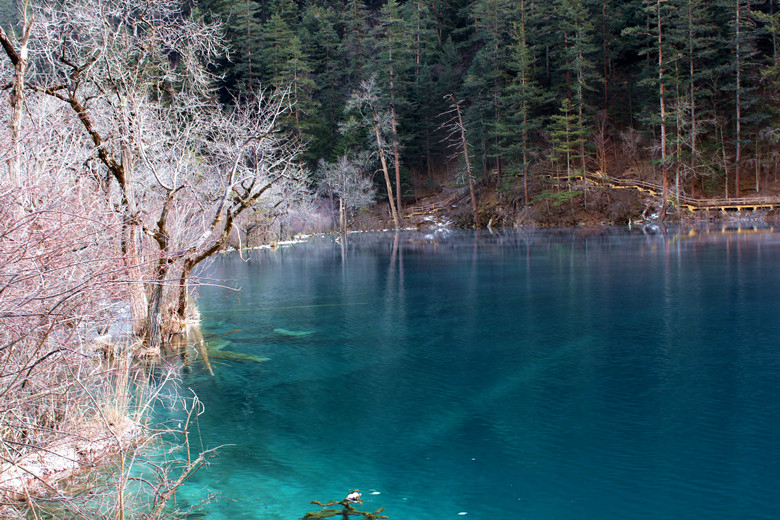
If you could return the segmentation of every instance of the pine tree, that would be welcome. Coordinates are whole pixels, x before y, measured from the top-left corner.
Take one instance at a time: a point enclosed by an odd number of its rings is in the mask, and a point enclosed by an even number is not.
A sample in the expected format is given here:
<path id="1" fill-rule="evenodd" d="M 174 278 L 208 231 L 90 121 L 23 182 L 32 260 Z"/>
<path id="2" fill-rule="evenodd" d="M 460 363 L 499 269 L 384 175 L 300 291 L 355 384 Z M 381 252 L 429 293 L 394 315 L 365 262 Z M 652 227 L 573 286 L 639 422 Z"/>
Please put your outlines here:
<path id="1" fill-rule="evenodd" d="M 752 31 L 754 23 L 750 16 L 750 4 L 744 0 L 733 0 L 733 42 L 735 93 L 734 103 L 735 111 L 734 117 L 735 125 L 735 197 L 740 198 L 741 171 L 742 167 L 743 125 L 747 111 L 752 107 L 755 98 L 751 95 L 750 88 L 745 80 L 745 73 L 748 63 L 754 53 L 754 37 Z"/>
<path id="2" fill-rule="evenodd" d="M 649 118 L 653 123 L 657 123 L 660 130 L 660 164 L 662 171 L 662 181 L 663 185 L 661 219 L 665 219 L 668 195 L 668 171 L 670 160 L 668 153 L 668 123 L 667 114 L 669 82 L 669 58 L 677 54 L 670 45 L 670 35 L 675 33 L 670 31 L 673 5 L 667 0 L 642 0 L 642 9 L 646 17 L 646 26 L 636 26 L 624 29 L 623 34 L 644 37 L 641 53 L 648 57 L 645 76 L 641 81 L 642 86 L 652 86 L 657 94 L 658 111 L 655 116 Z"/>
<path id="3" fill-rule="evenodd" d="M 269 0 L 265 2 L 266 8 L 266 18 L 276 15 L 280 16 L 287 24 L 291 28 L 297 27 L 298 23 L 298 7 L 295 0 Z"/>
<path id="4" fill-rule="evenodd" d="M 505 113 L 509 114 L 502 132 L 503 152 L 509 161 L 520 161 L 520 174 L 523 178 L 524 196 L 525 205 L 529 203 L 528 192 L 528 179 L 532 142 L 532 134 L 538 130 L 541 124 L 537 114 L 540 106 L 544 103 L 545 97 L 534 77 L 533 54 L 526 37 L 527 0 L 520 0 L 519 11 L 519 20 L 514 23 L 512 36 L 513 42 L 510 48 L 509 68 L 513 77 L 502 100 Z"/>
<path id="5" fill-rule="evenodd" d="M 396 0 L 388 0 L 387 4 L 382 7 L 374 33 L 375 37 L 375 61 L 378 80 L 381 92 L 388 96 L 387 103 L 389 110 L 392 138 L 392 149 L 394 168 L 396 192 L 396 205 L 399 215 L 402 211 L 402 191 L 400 166 L 399 117 L 399 107 L 405 103 L 406 93 L 408 82 L 408 74 L 413 68 L 411 64 L 412 52 L 412 39 L 402 15 L 400 8 Z"/>
<path id="6" fill-rule="evenodd" d="M 678 120 L 683 119 L 687 124 L 687 129 L 684 135 L 678 134 L 676 138 L 679 148 L 687 150 L 688 158 L 686 167 L 689 172 L 691 183 L 691 196 L 695 196 L 695 187 L 700 135 L 703 131 L 701 109 L 702 101 L 708 94 L 702 85 L 705 80 L 703 76 L 715 51 L 715 27 L 710 23 L 707 12 L 708 0 L 677 0 L 676 9 L 679 15 L 679 23 L 677 29 L 678 49 L 682 50 L 684 62 L 679 65 L 684 72 L 679 81 L 687 83 L 678 85 L 684 92 L 684 96 L 677 96 L 676 109 Z M 683 158 L 678 156 L 678 164 L 682 164 Z M 685 114 L 678 113 L 685 110 Z"/>
<path id="7" fill-rule="evenodd" d="M 224 76 L 223 84 L 230 93 L 229 98 L 236 98 L 242 93 L 254 91 L 260 87 L 262 76 L 262 24 L 260 20 L 261 12 L 261 5 L 255 0 L 211 0 L 199 3 L 199 8 L 208 14 L 207 18 L 218 18 L 225 22 L 226 32 L 225 36 L 230 48 L 229 59 L 222 62 L 221 67 Z"/>
<path id="8" fill-rule="evenodd" d="M 512 27 L 511 22 L 515 17 L 516 6 L 513 0 L 477 0 L 471 10 L 474 27 L 474 40 L 477 50 L 465 80 L 465 86 L 471 97 L 471 104 L 469 112 L 469 126 L 476 142 L 480 142 L 483 168 L 486 172 L 491 159 L 498 179 L 501 179 L 503 167 L 501 156 L 501 129 L 505 115 L 501 109 L 501 99 L 508 82 L 508 54 L 506 50 L 510 44 Z"/>
<path id="9" fill-rule="evenodd" d="M 310 115 L 311 123 L 311 140 L 308 146 L 308 155 L 318 159 L 332 160 L 342 153 L 337 144 L 339 138 L 338 125 L 341 119 L 346 96 L 343 91 L 344 77 L 340 47 L 341 42 L 336 30 L 337 13 L 333 9 L 316 6 L 311 6 L 304 10 L 298 32 L 306 56 L 311 67 L 314 81 L 314 97 L 319 108 L 314 115 Z"/>
<path id="10" fill-rule="evenodd" d="M 562 156 L 564 160 L 564 171 L 568 179 L 578 175 L 574 164 L 580 161 L 579 151 L 585 138 L 578 126 L 578 118 L 570 98 L 564 97 L 561 102 L 558 114 L 552 115 L 548 130 L 552 147 L 550 157 L 551 161 L 556 165 L 556 171 L 560 173 L 560 163 Z"/>
<path id="11" fill-rule="evenodd" d="M 432 170 L 432 142 L 438 141 L 432 137 L 438 126 L 437 115 L 443 111 L 442 99 L 446 92 L 440 84 L 441 77 L 455 71 L 446 71 L 438 61 L 438 43 L 434 10 L 440 1 L 424 0 L 410 0 L 400 6 L 402 18 L 405 22 L 405 31 L 408 36 L 408 70 L 404 76 L 405 85 L 404 90 L 405 103 L 397 105 L 400 120 L 404 123 L 401 129 L 400 139 L 404 144 L 404 163 L 410 168 L 424 169 L 429 172 Z"/>
<path id="12" fill-rule="evenodd" d="M 435 50 L 435 39 L 434 22 L 431 3 L 435 4 L 435 2 L 420 0 L 412 0 L 400 6 L 402 20 L 406 21 L 405 32 L 409 35 L 410 43 L 410 50 L 414 64 L 414 77 L 413 81 L 416 89 L 420 87 L 420 78 L 423 66 L 430 63 L 434 56 Z"/>
<path id="13" fill-rule="evenodd" d="M 343 29 L 340 53 L 344 60 L 343 67 L 345 74 L 346 86 L 355 89 L 364 78 L 364 71 L 368 66 L 368 54 L 370 47 L 369 34 L 366 9 L 363 0 L 347 0 L 340 14 L 340 25 Z"/>
<path id="14" fill-rule="evenodd" d="M 259 5 L 252 0 L 242 0 L 233 4 L 230 16 L 231 22 L 230 26 L 233 32 L 232 40 L 236 56 L 234 60 L 235 66 L 233 71 L 237 88 L 242 91 L 253 91 L 259 87 L 260 70 L 261 66 L 260 46 L 261 26 L 258 20 Z"/>
<path id="15" fill-rule="evenodd" d="M 266 61 L 266 81 L 275 88 L 289 90 L 291 106 L 290 114 L 285 122 L 287 128 L 304 141 L 309 141 L 316 101 L 312 98 L 315 84 L 311 76 L 312 70 L 303 51 L 303 46 L 298 36 L 294 34 L 281 14 L 275 13 L 264 26 L 264 42 L 265 46 L 264 57 Z"/>
<path id="16" fill-rule="evenodd" d="M 293 52 L 290 48 L 290 44 L 296 35 L 285 20 L 279 13 L 275 13 L 270 18 L 263 26 L 263 55 L 265 70 L 264 80 L 277 87 L 282 86 L 287 79 L 285 69 L 287 62 L 291 59 Z M 300 47 L 300 39 L 298 43 Z"/>
<path id="17" fill-rule="evenodd" d="M 767 84 L 766 98 L 774 100 L 780 99 L 780 53 L 778 53 L 778 36 L 780 36 L 780 12 L 775 11 L 774 1 L 770 0 L 768 13 L 753 13 L 769 31 L 769 38 L 772 42 L 771 53 L 761 71 L 761 75 Z M 771 118 L 757 134 L 756 139 L 756 164 L 758 173 L 760 155 L 758 151 L 759 147 L 759 138 L 763 138 L 767 145 L 771 143 L 777 144 L 780 139 L 778 132 L 780 125 L 780 108 L 776 102 L 764 104 L 767 111 L 766 118 Z M 757 191 L 758 193 L 759 176 L 757 172 L 756 177 Z M 776 151 L 773 155 L 776 167 Z"/>
<path id="18" fill-rule="evenodd" d="M 718 0 L 710 9 L 714 22 L 719 29 L 719 42 L 721 46 L 714 73 L 720 76 L 724 96 L 719 99 L 721 114 L 720 135 L 725 179 L 725 196 L 740 196 L 743 164 L 742 152 L 745 146 L 750 143 L 749 136 L 762 119 L 761 113 L 755 110 L 759 97 L 757 87 L 760 67 L 756 44 L 756 30 L 755 19 L 752 14 L 751 3 L 747 0 Z M 728 147 L 733 151 L 734 189 L 730 191 Z"/>
<path id="19" fill-rule="evenodd" d="M 581 175 L 586 176 L 586 153 L 585 149 L 586 137 L 589 131 L 589 126 L 586 119 L 588 114 L 592 109 L 586 98 L 587 93 L 595 90 L 595 85 L 600 82 L 592 57 L 595 53 L 597 48 L 593 43 L 593 34 L 594 30 L 582 0 L 558 0 L 560 13 L 560 30 L 564 37 L 564 45 L 561 58 L 563 59 L 562 68 L 566 75 L 565 87 L 567 92 L 565 96 L 570 98 L 572 109 L 576 114 L 575 132 L 578 136 L 578 143 L 579 149 L 577 154 L 580 164 Z"/>

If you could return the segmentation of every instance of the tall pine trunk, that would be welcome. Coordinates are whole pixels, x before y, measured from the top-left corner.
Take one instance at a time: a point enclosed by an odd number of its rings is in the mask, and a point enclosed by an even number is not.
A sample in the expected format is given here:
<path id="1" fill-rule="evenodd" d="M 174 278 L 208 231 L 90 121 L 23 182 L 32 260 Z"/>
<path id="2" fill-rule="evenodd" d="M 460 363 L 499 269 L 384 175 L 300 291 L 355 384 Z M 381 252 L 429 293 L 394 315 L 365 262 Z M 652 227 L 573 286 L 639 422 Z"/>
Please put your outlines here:
<path id="1" fill-rule="evenodd" d="M 735 101 L 736 114 L 735 115 L 736 120 L 735 167 L 735 197 L 740 198 L 740 174 L 741 152 L 741 32 L 740 28 L 741 18 L 741 8 L 740 4 L 741 0 L 735 0 L 735 52 L 736 78 Z"/>
<path id="2" fill-rule="evenodd" d="M 663 43 L 662 22 L 661 0 L 656 0 L 657 30 L 658 62 L 659 98 L 661 125 L 661 160 L 663 179 L 663 189 L 662 198 L 661 219 L 664 220 L 666 216 L 668 189 L 667 147 L 666 116 L 664 78 Z"/>
<path id="3" fill-rule="evenodd" d="M 691 154 L 689 167 L 691 171 L 691 197 L 695 197 L 696 167 L 697 141 L 697 133 L 698 129 L 697 124 L 696 101 L 695 68 L 693 34 L 694 29 L 693 22 L 693 0 L 688 0 L 688 53 L 690 104 L 690 148 Z"/>
<path id="4" fill-rule="evenodd" d="M 392 35 L 388 32 L 389 48 L 389 65 L 390 93 L 391 101 L 390 105 L 391 119 L 391 127 L 393 135 L 393 146 L 396 192 L 396 205 L 397 213 L 396 220 L 398 220 L 402 214 L 402 196 L 401 189 L 400 160 L 399 145 L 397 127 L 397 120 L 395 104 L 395 84 L 393 58 Z M 399 227 L 398 221 L 395 228 Z"/>

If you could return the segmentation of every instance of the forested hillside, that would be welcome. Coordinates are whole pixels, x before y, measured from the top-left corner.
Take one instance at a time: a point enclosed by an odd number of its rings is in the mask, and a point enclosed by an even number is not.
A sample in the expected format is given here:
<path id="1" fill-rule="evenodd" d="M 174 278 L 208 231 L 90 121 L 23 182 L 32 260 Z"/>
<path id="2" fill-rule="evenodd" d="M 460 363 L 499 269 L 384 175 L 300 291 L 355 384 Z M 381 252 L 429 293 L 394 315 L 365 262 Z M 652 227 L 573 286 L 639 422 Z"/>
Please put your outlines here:
<path id="1" fill-rule="evenodd" d="M 206 16 L 227 20 L 231 57 L 221 63 L 223 100 L 269 86 L 289 87 L 294 105 L 285 125 L 308 143 L 304 159 L 313 170 L 321 158 L 334 163 L 339 157 L 354 157 L 379 142 L 385 149 L 390 181 L 400 177 L 402 195 L 408 202 L 448 164 L 453 152 L 460 157 L 464 149 L 447 139 L 454 101 L 461 107 L 474 178 L 501 185 L 525 173 L 551 170 L 565 173 L 604 170 L 617 175 L 632 166 L 675 182 L 690 195 L 714 194 L 731 197 L 761 190 L 766 180 L 775 176 L 777 159 L 777 90 L 780 78 L 777 57 L 780 17 L 776 1 L 722 0 L 310 0 L 203 0 L 196 5 Z M 382 136 L 374 135 L 371 125 L 355 125 L 354 95 L 369 96 Z"/>

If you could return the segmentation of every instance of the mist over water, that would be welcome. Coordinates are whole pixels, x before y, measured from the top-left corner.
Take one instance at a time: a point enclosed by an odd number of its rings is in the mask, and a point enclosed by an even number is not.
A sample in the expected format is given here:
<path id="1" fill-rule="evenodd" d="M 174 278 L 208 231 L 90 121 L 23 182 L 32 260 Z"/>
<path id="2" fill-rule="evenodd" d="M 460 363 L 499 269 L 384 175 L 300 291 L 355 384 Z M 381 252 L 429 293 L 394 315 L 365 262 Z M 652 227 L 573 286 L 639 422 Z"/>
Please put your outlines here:
<path id="1" fill-rule="evenodd" d="M 218 349 L 268 358 L 264 363 L 213 361 L 214 377 L 195 364 L 185 382 L 207 406 L 196 427 L 204 448 L 227 444 L 213 462 L 186 484 L 179 498 L 193 502 L 212 492 L 226 497 L 207 506 L 207 519 L 295 520 L 316 509 L 309 501 L 341 499 L 353 488 L 362 490 L 365 511 L 385 507 L 390 520 L 500 519 L 775 519 L 780 508 L 780 341 L 776 303 L 780 294 L 780 235 L 767 230 L 756 233 L 643 233 L 612 229 L 599 233 L 549 232 L 356 234 L 342 244 L 327 236 L 284 248 L 220 256 L 202 275 L 216 283 L 199 289 L 204 330 Z"/>

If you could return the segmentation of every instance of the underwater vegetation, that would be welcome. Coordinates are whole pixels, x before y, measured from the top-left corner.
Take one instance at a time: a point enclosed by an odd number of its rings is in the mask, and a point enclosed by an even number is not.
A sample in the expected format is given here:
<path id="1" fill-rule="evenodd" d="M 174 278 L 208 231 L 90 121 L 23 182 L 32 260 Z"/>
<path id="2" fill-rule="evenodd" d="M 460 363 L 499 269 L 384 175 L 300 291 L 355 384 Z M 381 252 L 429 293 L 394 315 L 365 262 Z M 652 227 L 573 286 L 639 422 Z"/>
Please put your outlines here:
<path id="1" fill-rule="evenodd" d="M 282 328 L 274 328 L 274 332 L 280 335 L 292 337 L 303 337 L 313 335 L 314 331 L 305 330 L 299 331 L 290 330 Z"/>

